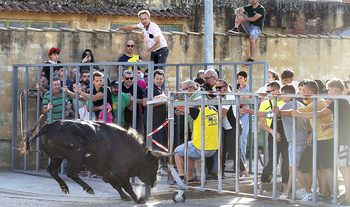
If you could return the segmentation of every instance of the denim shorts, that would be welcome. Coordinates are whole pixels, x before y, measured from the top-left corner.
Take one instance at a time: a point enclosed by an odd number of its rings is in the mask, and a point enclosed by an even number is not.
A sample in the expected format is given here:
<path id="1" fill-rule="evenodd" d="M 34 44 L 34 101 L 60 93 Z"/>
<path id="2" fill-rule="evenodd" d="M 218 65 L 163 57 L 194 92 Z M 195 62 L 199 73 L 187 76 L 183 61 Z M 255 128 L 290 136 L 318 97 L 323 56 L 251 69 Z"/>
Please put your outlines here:
<path id="1" fill-rule="evenodd" d="M 297 145 L 296 156 L 296 165 L 299 166 L 301 157 L 302 157 L 303 152 L 304 152 L 307 147 L 307 145 Z M 288 147 L 289 157 L 289 166 L 291 167 L 293 164 L 293 144 L 291 143 L 289 143 L 289 149 Z"/>
<path id="2" fill-rule="evenodd" d="M 197 160 L 201 159 L 201 150 L 197 149 L 193 144 L 191 140 L 189 143 L 188 141 L 188 157 L 192 158 L 193 160 Z M 181 146 L 176 147 L 175 151 L 180 155 L 184 157 L 185 155 L 185 144 L 179 145 Z M 205 157 L 209 157 L 215 154 L 216 150 L 205 150 Z"/>
<path id="3" fill-rule="evenodd" d="M 253 35 L 255 38 L 256 39 L 258 38 L 262 31 L 261 30 L 259 27 L 252 24 L 248 21 L 244 21 L 246 22 L 242 23 L 242 25 L 245 31 L 251 35 Z"/>

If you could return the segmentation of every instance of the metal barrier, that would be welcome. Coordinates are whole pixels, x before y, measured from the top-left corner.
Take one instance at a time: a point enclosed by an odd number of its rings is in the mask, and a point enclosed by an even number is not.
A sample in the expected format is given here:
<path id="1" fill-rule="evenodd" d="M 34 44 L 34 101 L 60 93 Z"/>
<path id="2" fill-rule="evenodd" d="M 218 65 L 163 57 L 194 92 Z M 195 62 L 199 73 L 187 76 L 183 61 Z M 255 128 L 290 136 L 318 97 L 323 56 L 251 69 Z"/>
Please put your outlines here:
<path id="1" fill-rule="evenodd" d="M 25 90 L 29 90 L 29 70 L 35 70 L 37 73 L 37 83 L 40 83 L 41 72 L 43 67 L 50 67 L 50 102 L 52 102 L 52 91 L 53 87 L 52 83 L 53 77 L 54 67 L 61 66 L 63 67 L 63 80 L 66 80 L 67 79 L 66 74 L 68 67 L 75 67 L 77 70 L 76 79 L 76 83 L 79 83 L 80 75 L 80 67 L 86 66 L 90 66 L 90 88 L 93 89 L 93 66 L 103 66 L 105 74 L 107 74 L 110 66 L 117 67 L 118 73 L 118 79 L 119 83 L 122 83 L 122 66 L 134 66 L 134 77 L 138 77 L 137 76 L 136 66 L 148 67 L 149 74 L 153 74 L 154 70 L 154 62 L 137 62 L 133 63 L 121 62 L 113 62 L 111 63 L 80 63 L 58 64 L 17 64 L 13 66 L 13 91 L 12 98 L 13 102 L 12 111 L 13 111 L 12 118 L 12 171 L 31 174 L 39 174 L 40 166 L 40 154 L 39 139 L 36 143 L 35 166 L 35 170 L 28 169 L 27 162 L 28 162 L 26 152 L 23 153 L 23 170 L 18 165 L 17 160 L 21 159 L 17 150 L 18 148 L 18 122 L 18 108 L 17 104 L 18 100 L 19 83 L 18 78 L 21 72 L 24 72 L 25 82 Z M 190 67 L 190 77 L 186 79 L 193 79 L 194 69 L 196 67 L 204 67 L 205 70 L 209 67 L 218 66 L 219 70 L 219 77 L 223 78 L 223 70 L 226 66 L 231 71 L 233 71 L 233 81 L 237 86 L 237 69 L 239 65 L 244 65 L 245 63 L 200 63 L 196 64 L 158 64 L 155 66 L 161 66 L 165 72 L 172 67 L 176 67 L 176 88 L 178 91 L 180 83 L 180 67 Z M 268 62 L 249 62 L 249 81 L 250 91 L 253 86 L 253 78 L 256 78 L 255 74 L 260 78 L 263 73 L 264 75 L 264 82 L 266 83 L 268 79 Z M 153 108 L 152 104 L 147 104 L 147 126 L 146 133 L 151 134 L 153 126 Z M 28 132 L 28 96 L 25 94 L 24 109 L 24 131 Z M 107 112 L 106 108 L 107 96 L 107 75 L 104 75 L 104 101 L 103 116 L 105 122 Z M 37 91 L 36 117 L 36 121 L 39 121 L 40 111 L 40 88 L 36 89 L 32 89 Z M 253 65 L 262 65 L 264 69 L 261 73 L 253 73 Z M 153 95 L 153 84 L 149 84 L 148 97 L 148 102 L 151 102 Z M 65 98 L 63 98 L 62 107 L 62 119 L 65 119 Z M 133 110 L 133 128 L 136 129 L 136 110 Z M 118 106 L 118 120 L 117 124 L 121 124 L 121 108 Z M 146 145 L 149 149 L 152 147 L 151 139 L 146 139 Z M 118 103 L 121 103 L 121 88 L 119 88 L 118 95 Z M 90 104 L 89 120 L 92 118 L 92 104 Z M 48 120 L 52 122 L 52 110 L 48 114 Z M 89 97 L 91 101 L 93 97 L 93 90 L 90 90 Z M 149 83 L 153 83 L 153 75 L 149 75 Z M 150 189 L 146 188 L 146 199 L 150 194 Z M 74 105 L 77 110 L 78 108 L 78 100 L 77 98 Z M 134 87 L 133 93 L 137 95 L 137 87 Z M 135 78 L 133 84 L 137 86 L 137 79 Z M 78 118 L 78 109 L 75 113 L 75 118 Z M 133 103 L 133 108 L 136 108 L 136 100 Z M 67 82 L 63 81 L 63 88 Z M 65 93 L 63 90 L 63 97 L 65 97 Z M 20 98 L 22 100 L 22 92 Z M 62 169 L 62 174 L 65 172 Z M 21 114 L 21 120 L 23 115 Z"/>
<path id="2" fill-rule="evenodd" d="M 24 68 L 25 78 L 25 91 L 29 89 L 28 85 L 29 79 L 29 70 L 37 70 L 37 83 L 40 84 L 41 72 L 43 67 L 50 67 L 50 103 L 52 103 L 52 92 L 53 87 L 52 83 L 53 77 L 54 67 L 59 66 L 63 66 L 63 87 L 66 87 L 66 78 L 67 67 L 75 67 L 77 71 L 76 76 L 76 83 L 79 83 L 80 77 L 80 67 L 85 66 L 90 66 L 90 88 L 93 89 L 93 66 L 103 66 L 105 73 L 108 74 L 108 67 L 112 66 L 117 67 L 118 73 L 118 79 L 119 83 L 122 83 L 122 66 L 134 66 L 133 76 L 137 77 L 137 66 L 152 68 L 153 66 L 153 62 L 139 62 L 135 63 L 119 62 L 112 62 L 110 63 L 80 63 L 58 64 L 19 64 L 13 66 L 13 81 L 12 100 L 13 100 L 12 111 L 12 170 L 16 172 L 30 173 L 37 174 L 39 171 L 40 155 L 39 150 L 39 139 L 36 143 L 36 151 L 35 170 L 34 172 L 27 169 L 27 155 L 24 151 L 23 158 L 23 169 L 19 169 L 17 165 L 18 154 L 18 142 L 17 144 L 18 137 L 17 133 L 18 107 L 18 78 L 22 71 L 21 68 Z M 103 100 L 104 100 L 103 117 L 104 123 L 106 120 L 107 111 L 106 107 L 107 97 L 107 75 L 104 76 L 104 95 Z M 24 131 L 28 132 L 28 95 L 25 95 L 24 112 Z M 36 89 L 31 89 L 37 91 L 36 98 L 36 121 L 39 121 L 40 111 L 40 88 Z M 62 91 L 63 95 L 62 110 L 62 119 L 65 119 L 65 91 Z M 133 128 L 136 129 L 136 109 L 133 112 Z M 121 106 L 118 109 L 118 120 L 117 124 L 120 125 L 121 121 Z M 89 113 L 89 118 L 91 121 L 93 112 L 92 108 L 94 104 L 90 104 Z M 121 96 L 122 90 L 118 90 L 118 103 L 121 103 Z M 48 121 L 52 122 L 52 110 L 50 110 L 48 114 Z M 78 104 L 78 97 L 74 103 L 76 109 L 79 109 Z M 133 87 L 133 93 L 137 95 L 137 87 Z M 92 100 L 93 94 L 93 90 L 90 90 L 90 100 Z M 137 108 L 137 102 L 133 101 L 133 108 Z M 78 110 L 75 110 L 75 118 L 78 118 Z M 135 78 L 133 84 L 137 86 L 137 79 Z M 23 92 L 21 92 L 20 100 L 22 99 Z M 79 95 L 76 92 L 76 98 Z M 20 114 L 22 120 L 23 115 Z M 21 130 L 23 128 L 21 122 Z M 22 103 L 22 100 L 19 101 Z"/>
<path id="3" fill-rule="evenodd" d="M 259 122 L 255 119 L 254 148 L 254 164 L 255 169 L 254 176 L 254 193 L 240 193 L 239 186 L 239 162 L 238 160 L 239 156 L 238 133 L 236 133 L 236 187 L 234 192 L 222 189 L 221 161 L 222 129 L 221 113 L 222 105 L 254 104 L 254 118 L 257 119 L 259 100 L 262 94 L 234 92 L 211 92 L 209 93 L 217 95 L 218 100 L 204 100 L 204 95 L 209 94 L 208 92 L 190 92 L 193 93 L 198 93 L 202 96 L 201 100 L 189 101 L 188 96 L 189 92 L 185 91 L 177 91 L 173 92 L 169 92 L 168 102 L 169 106 L 170 152 L 174 152 L 174 132 L 174 106 L 184 106 L 186 109 L 191 106 L 199 106 L 203 109 L 206 105 L 218 105 L 219 129 L 218 138 L 219 142 L 218 149 L 219 154 L 218 163 L 218 185 L 217 190 L 210 188 L 205 188 L 205 176 L 204 172 L 205 167 L 204 144 L 205 135 L 204 126 L 204 109 L 200 115 L 202 116 L 201 151 L 202 170 L 200 187 L 195 187 L 187 185 L 188 164 L 187 143 L 189 141 L 187 135 L 187 125 L 185 132 L 185 163 L 184 168 L 185 178 L 184 183 L 180 178 L 175 169 L 173 164 L 169 164 L 170 171 L 177 183 L 177 187 L 182 195 L 185 190 L 213 191 L 222 194 L 229 194 L 250 197 L 276 200 L 293 203 L 311 204 L 307 202 L 296 201 L 296 130 L 297 117 L 293 117 L 293 138 L 292 142 L 293 146 L 292 197 L 291 199 L 283 199 L 277 198 L 276 188 L 277 180 L 277 115 L 273 113 L 273 176 L 272 180 L 273 184 L 273 189 L 272 196 L 262 196 L 258 195 L 258 146 L 258 135 L 257 131 Z M 263 95 L 274 100 L 274 106 L 276 106 L 278 97 L 289 97 L 293 98 L 294 111 L 296 107 L 297 98 L 306 98 L 313 99 L 314 104 L 313 119 L 313 133 L 313 151 L 312 160 L 313 164 L 312 195 L 312 204 L 316 203 L 317 190 L 316 179 L 317 141 L 317 99 L 324 98 L 329 98 L 334 99 L 335 104 L 333 117 L 334 123 L 334 152 L 333 156 L 334 164 L 333 170 L 334 174 L 333 179 L 333 204 L 337 204 L 338 184 L 338 136 L 339 112 L 338 103 L 340 99 L 346 99 L 350 100 L 350 96 L 311 95 L 273 94 Z M 234 95 L 237 100 L 223 100 L 223 95 Z M 254 97 L 253 99 L 245 100 L 240 99 L 241 95 Z M 176 98 L 178 94 L 184 94 L 186 100 L 181 100 Z M 159 103 L 159 100 L 147 102 L 150 104 Z M 185 119 L 187 122 L 188 110 L 185 110 Z M 236 128 L 240 119 L 236 116 Z M 168 181 L 172 184 L 172 177 Z"/>

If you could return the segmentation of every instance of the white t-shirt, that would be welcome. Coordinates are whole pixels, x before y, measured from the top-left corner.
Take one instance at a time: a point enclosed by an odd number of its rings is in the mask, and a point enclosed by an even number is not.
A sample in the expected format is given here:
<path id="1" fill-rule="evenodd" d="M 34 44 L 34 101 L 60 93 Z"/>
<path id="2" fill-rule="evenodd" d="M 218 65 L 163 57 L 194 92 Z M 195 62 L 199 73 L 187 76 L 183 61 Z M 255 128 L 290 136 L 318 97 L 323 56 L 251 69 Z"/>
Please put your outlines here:
<path id="1" fill-rule="evenodd" d="M 222 119 L 222 125 L 225 130 L 233 129 L 232 128 L 232 127 L 228 120 L 227 115 L 223 118 Z M 230 106 L 232 106 L 232 110 L 235 117 L 236 117 L 236 105 L 222 105 L 222 109 L 224 109 L 229 110 Z M 235 96 L 233 95 L 227 95 L 222 99 L 229 100 L 235 100 Z"/>
<path id="2" fill-rule="evenodd" d="M 147 31 L 146 29 L 141 22 L 137 25 L 138 27 L 138 28 L 142 29 L 145 36 L 147 40 L 148 47 L 149 49 L 153 47 L 156 44 L 155 37 L 158 37 L 159 35 L 160 41 L 160 47 L 159 47 L 152 52 L 159 50 L 160 48 L 167 47 L 167 43 L 158 25 L 150 21 L 149 27 Z M 150 34 L 153 35 L 153 38 L 150 38 Z"/>

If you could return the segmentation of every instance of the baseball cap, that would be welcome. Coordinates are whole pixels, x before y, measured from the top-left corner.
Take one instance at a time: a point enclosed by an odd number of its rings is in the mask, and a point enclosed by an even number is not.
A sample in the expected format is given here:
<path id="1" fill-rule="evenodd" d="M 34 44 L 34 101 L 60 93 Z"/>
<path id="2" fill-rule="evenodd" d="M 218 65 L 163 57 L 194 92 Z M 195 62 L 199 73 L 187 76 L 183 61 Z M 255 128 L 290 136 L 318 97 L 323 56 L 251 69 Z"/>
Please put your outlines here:
<path id="1" fill-rule="evenodd" d="M 56 51 L 59 53 L 57 54 L 60 54 L 60 50 L 61 49 L 52 47 L 49 52 L 48 54 L 49 58 L 51 54 Z"/>
<path id="2" fill-rule="evenodd" d="M 116 80 L 115 80 L 111 82 L 111 87 L 117 87 L 119 84 L 120 83 Z"/>

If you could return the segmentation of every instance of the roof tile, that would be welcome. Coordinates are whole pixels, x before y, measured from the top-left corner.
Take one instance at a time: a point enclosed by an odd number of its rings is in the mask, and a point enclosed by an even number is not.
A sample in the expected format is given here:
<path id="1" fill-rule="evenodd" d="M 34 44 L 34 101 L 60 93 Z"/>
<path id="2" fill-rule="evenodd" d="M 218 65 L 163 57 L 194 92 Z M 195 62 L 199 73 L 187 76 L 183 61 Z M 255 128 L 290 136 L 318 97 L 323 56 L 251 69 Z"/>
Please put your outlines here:
<path id="1" fill-rule="evenodd" d="M 30 13 L 28 12 L 37 13 L 51 13 L 51 14 L 55 13 L 62 14 L 88 15 L 92 15 L 123 16 L 137 16 L 138 10 L 129 8 L 119 7 L 115 7 L 115 8 L 107 6 L 98 7 L 78 5 L 59 5 L 39 4 L 41 5 L 31 3 L 21 2 L 23 3 L 9 4 L 3 4 L 5 3 L 0 4 L 0 12 L 4 11 L 5 12 L 19 12 Z M 167 18 L 173 18 L 177 19 L 179 18 L 186 19 L 184 18 L 193 19 L 192 12 L 178 9 L 157 10 L 155 9 L 150 11 L 152 17 Z"/>

